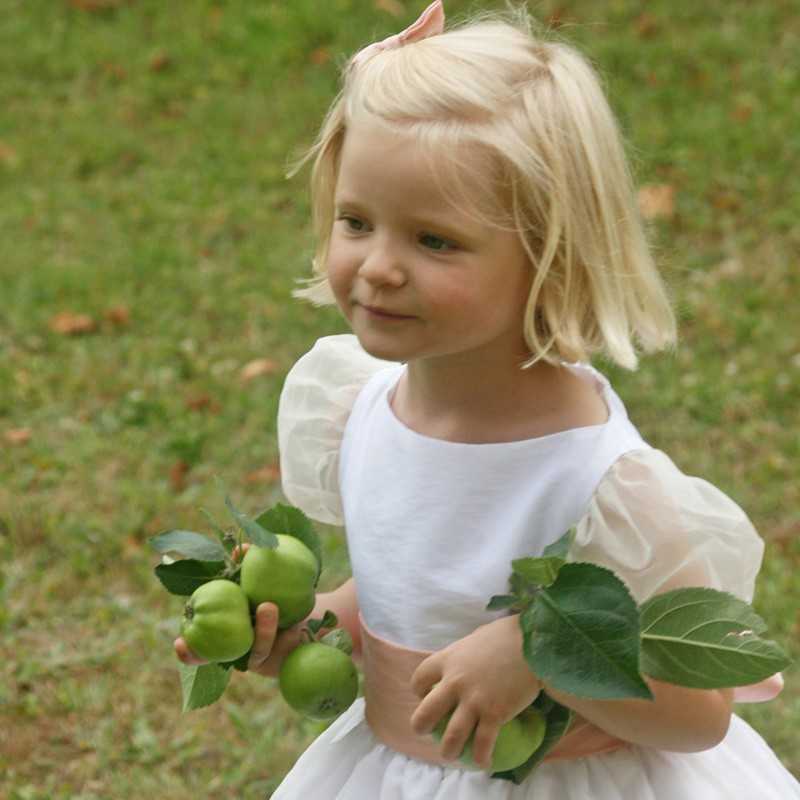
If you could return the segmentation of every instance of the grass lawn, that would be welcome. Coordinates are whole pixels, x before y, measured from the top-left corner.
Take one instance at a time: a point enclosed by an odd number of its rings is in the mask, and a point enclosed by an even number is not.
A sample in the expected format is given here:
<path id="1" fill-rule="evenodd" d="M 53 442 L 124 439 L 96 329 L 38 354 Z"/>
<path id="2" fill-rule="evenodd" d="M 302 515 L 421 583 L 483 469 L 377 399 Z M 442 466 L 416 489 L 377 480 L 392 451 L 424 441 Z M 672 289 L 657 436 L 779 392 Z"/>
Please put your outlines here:
<path id="1" fill-rule="evenodd" d="M 281 498 L 276 475 L 275 412 L 287 368 L 321 335 L 346 330 L 337 315 L 292 301 L 293 282 L 307 274 L 311 248 L 306 175 L 286 182 L 287 163 L 311 138 L 337 86 L 337 66 L 353 48 L 406 26 L 425 3 L 409 0 L 6 0 L 0 20 L 0 771 L 0 795 L 11 800 L 99 800 L 154 796 L 167 800 L 266 797 L 319 729 L 286 709 L 270 680 L 237 674 L 221 703 L 183 716 L 173 646 L 181 604 L 156 583 L 148 537 L 169 528 L 209 529 L 198 507 L 224 514 L 213 476 L 221 476 L 240 507 L 254 512 Z M 637 374 L 607 369 L 646 438 L 669 453 L 679 466 L 718 485 L 746 509 L 767 542 L 755 603 L 775 638 L 800 657 L 800 483 L 800 347 L 797 318 L 800 194 L 791 191 L 798 153 L 800 15 L 793 1 L 710 0 L 701 4 L 623 0 L 544 0 L 529 7 L 595 60 L 624 128 L 638 184 L 661 189 L 673 206 L 652 221 L 653 244 L 677 299 L 682 339 L 676 354 L 645 359 Z M 769 705 L 739 708 L 799 778 L 800 674 L 792 667 L 782 696 Z M 324 529 L 327 566 L 322 588 L 333 588 L 349 573 L 341 532 Z M 450 16 L 500 4 L 446 0 Z"/>

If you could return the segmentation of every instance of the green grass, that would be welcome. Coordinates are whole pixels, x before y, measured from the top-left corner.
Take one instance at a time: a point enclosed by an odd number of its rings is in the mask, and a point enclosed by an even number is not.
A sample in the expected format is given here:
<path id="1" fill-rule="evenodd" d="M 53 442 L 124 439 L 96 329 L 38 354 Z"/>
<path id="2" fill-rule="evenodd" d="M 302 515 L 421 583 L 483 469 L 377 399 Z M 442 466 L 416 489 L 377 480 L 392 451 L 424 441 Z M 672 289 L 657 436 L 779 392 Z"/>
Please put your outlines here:
<path id="1" fill-rule="evenodd" d="M 295 279 L 306 275 L 311 246 L 305 179 L 284 180 L 287 163 L 310 138 L 337 86 L 336 65 L 354 47 L 403 27 L 424 3 L 408 3 L 400 21 L 367 0 L 193 0 L 183 3 L 107 0 L 105 10 L 86 11 L 65 0 L 7 0 L 0 18 L 0 541 L 3 564 L 0 613 L 0 793 L 12 800 L 87 800 L 154 795 L 164 798 L 264 798 L 318 729 L 285 710 L 270 681 L 237 674 L 222 703 L 182 716 L 172 642 L 181 605 L 154 581 L 147 537 L 171 527 L 206 529 L 199 505 L 223 514 L 213 477 L 222 477 L 241 506 L 255 512 L 281 495 L 265 469 L 276 461 L 275 412 L 283 376 L 319 335 L 345 330 L 334 311 L 319 312 L 290 300 Z M 676 214 L 653 227 L 654 243 L 681 310 L 682 340 L 676 355 L 647 358 L 636 375 L 609 370 L 643 433 L 688 472 L 711 479 L 746 508 L 768 544 L 755 602 L 775 637 L 800 656 L 797 579 L 800 568 L 800 489 L 796 477 L 800 443 L 800 351 L 791 298 L 797 297 L 800 195 L 789 190 L 800 147 L 795 131 L 800 87 L 794 64 L 800 26 L 794 3 L 710 2 L 694 5 L 626 0 L 548 1 L 530 5 L 545 18 L 560 8 L 561 34 L 585 49 L 599 67 L 623 126 L 639 183 L 668 183 L 676 189 Z M 799 776 L 800 679 L 792 668 L 782 697 L 767 706 L 740 709 Z M 326 588 L 338 584 L 349 568 L 340 534 L 326 529 Z M 62 311 L 91 315 L 96 332 L 72 337 L 53 332 L 50 321 Z M 247 382 L 240 370 L 258 357 L 274 361 L 274 372 Z M 451 16 L 487 5 L 447 0 Z M 127 308 L 128 323 L 112 322 L 107 312 Z M 11 445 L 12 431 L 29 430 L 27 443 Z"/>

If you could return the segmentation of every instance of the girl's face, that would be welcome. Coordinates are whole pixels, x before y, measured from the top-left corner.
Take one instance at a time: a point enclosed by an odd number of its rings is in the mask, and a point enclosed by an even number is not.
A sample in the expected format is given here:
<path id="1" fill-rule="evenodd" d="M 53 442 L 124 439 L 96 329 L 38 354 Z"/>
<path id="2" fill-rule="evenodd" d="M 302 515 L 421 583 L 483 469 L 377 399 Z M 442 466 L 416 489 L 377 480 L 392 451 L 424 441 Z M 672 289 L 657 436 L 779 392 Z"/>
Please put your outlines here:
<path id="1" fill-rule="evenodd" d="M 364 123 L 348 128 L 343 147 L 335 196 L 335 217 L 328 251 L 327 272 L 337 303 L 365 350 L 376 357 L 396 361 L 437 358 L 472 358 L 475 366 L 499 358 L 517 364 L 528 355 L 522 331 L 522 319 L 532 276 L 527 256 L 516 233 L 493 227 L 456 208 L 439 187 L 414 137 L 391 133 Z M 481 191 L 480 176 L 474 176 L 475 192 Z"/>

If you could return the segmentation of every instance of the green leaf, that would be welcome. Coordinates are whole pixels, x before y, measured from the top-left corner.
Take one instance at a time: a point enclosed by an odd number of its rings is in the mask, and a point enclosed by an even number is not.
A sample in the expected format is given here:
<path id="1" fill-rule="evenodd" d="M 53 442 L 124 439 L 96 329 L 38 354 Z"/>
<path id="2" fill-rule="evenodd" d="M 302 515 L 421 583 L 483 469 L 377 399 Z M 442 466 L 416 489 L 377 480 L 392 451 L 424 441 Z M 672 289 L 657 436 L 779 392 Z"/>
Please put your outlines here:
<path id="1" fill-rule="evenodd" d="M 241 529 L 245 532 L 252 543 L 258 546 L 268 548 L 276 548 L 278 545 L 278 541 L 275 535 L 271 532 L 265 529 L 258 523 L 237 509 L 234 505 L 230 498 L 226 494 L 225 503 L 227 508 Z"/>
<path id="2" fill-rule="evenodd" d="M 174 595 L 189 596 L 201 585 L 220 576 L 223 572 L 225 567 L 225 561 L 201 561 L 193 559 L 185 559 L 169 564 L 160 564 L 155 567 L 156 575 L 167 590 Z"/>
<path id="3" fill-rule="evenodd" d="M 542 555 L 545 557 L 556 557 L 566 560 L 573 543 L 576 533 L 576 528 L 572 527 L 555 542 L 545 548 Z"/>
<path id="4" fill-rule="evenodd" d="M 514 607 L 517 602 L 517 597 L 514 595 L 495 595 L 490 600 L 486 608 L 487 611 L 492 611 L 505 610 Z"/>
<path id="5" fill-rule="evenodd" d="M 226 689 L 230 675 L 229 671 L 216 664 L 206 664 L 199 666 L 189 666 L 179 663 L 182 692 L 182 710 L 185 712 L 210 705 L 220 698 Z"/>
<path id="6" fill-rule="evenodd" d="M 577 696 L 599 699 L 616 699 L 634 697 L 652 699 L 652 694 L 639 673 L 639 611 L 625 584 L 608 569 L 589 563 L 564 564 L 554 584 L 540 591 L 530 608 L 521 615 L 524 654 L 534 673 L 555 688 Z"/>
<path id="7" fill-rule="evenodd" d="M 219 561 L 225 559 L 225 550 L 220 543 L 206 536 L 195 532 L 179 530 L 173 530 L 156 535 L 148 540 L 154 549 L 163 554 L 172 553 L 177 553 L 185 557 L 203 561 Z"/>
<path id="8" fill-rule="evenodd" d="M 307 620 L 306 626 L 315 638 L 321 629 L 330 629 L 335 628 L 338 624 L 338 619 L 335 613 L 329 610 L 326 610 L 321 619 L 317 618 Z"/>
<path id="9" fill-rule="evenodd" d="M 207 509 L 201 507 L 199 510 L 206 518 L 216 533 L 226 552 L 230 554 L 233 550 L 236 544 L 235 537 L 229 532 L 224 529 Z"/>
<path id="10" fill-rule="evenodd" d="M 527 557 L 512 561 L 512 570 L 522 577 L 525 581 L 538 587 L 551 585 L 555 580 L 561 568 L 566 563 L 564 559 L 559 557 Z"/>
<path id="11" fill-rule="evenodd" d="M 516 784 L 522 783 L 539 764 L 543 761 L 545 757 L 563 737 L 567 731 L 573 719 L 573 712 L 568 708 L 556 702 L 542 691 L 532 705 L 545 714 L 547 725 L 544 738 L 540 746 L 525 763 L 507 772 L 495 773 L 491 777 L 507 779 Z"/>
<path id="12" fill-rule="evenodd" d="M 353 649 L 353 642 L 350 634 L 345 628 L 334 628 L 322 637 L 319 641 L 323 643 L 341 650 L 351 656 Z"/>
<path id="13" fill-rule="evenodd" d="M 733 595 L 708 588 L 694 587 L 674 590 L 654 596 L 641 606 L 642 648 L 642 671 L 654 678 L 677 685 L 703 689 L 726 688 L 756 683 L 786 668 L 791 662 L 779 645 L 772 641 L 761 639 L 759 635 L 766 631 L 766 624 L 748 604 Z"/>
<path id="14" fill-rule="evenodd" d="M 257 517 L 256 522 L 265 529 L 275 534 L 281 534 L 290 535 L 301 540 L 314 553 L 321 572 L 322 564 L 322 549 L 320 540 L 310 519 L 298 508 L 279 503 L 264 511 Z"/>

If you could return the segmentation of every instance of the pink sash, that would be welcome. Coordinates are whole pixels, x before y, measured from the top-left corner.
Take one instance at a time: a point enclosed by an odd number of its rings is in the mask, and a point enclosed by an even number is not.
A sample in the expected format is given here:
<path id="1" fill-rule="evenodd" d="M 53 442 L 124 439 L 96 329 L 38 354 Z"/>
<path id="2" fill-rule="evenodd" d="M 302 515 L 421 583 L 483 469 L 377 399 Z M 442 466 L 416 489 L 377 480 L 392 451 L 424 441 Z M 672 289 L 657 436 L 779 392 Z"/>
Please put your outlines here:
<path id="1" fill-rule="evenodd" d="M 441 757 L 438 742 L 430 735 L 417 735 L 411 728 L 410 719 L 420 700 L 410 689 L 410 678 L 417 667 L 431 652 L 409 649 L 390 642 L 372 633 L 361 618 L 361 641 L 366 721 L 374 734 L 380 741 L 393 749 L 410 757 L 436 764 L 453 766 L 461 763 L 446 760 Z M 585 720 L 576 716 L 571 728 L 544 760 L 577 758 L 618 749 L 628 744 L 604 732 Z"/>
<path id="2" fill-rule="evenodd" d="M 360 615 L 362 658 L 366 720 L 374 735 L 385 745 L 412 758 L 440 765 L 458 766 L 461 762 L 444 760 L 441 756 L 438 742 L 430 735 L 419 736 L 411 729 L 410 718 L 420 701 L 410 688 L 411 675 L 430 652 L 402 647 L 378 636 L 368 629 Z M 547 755 L 544 761 L 574 759 L 614 751 L 630 744 L 605 732 L 576 714 L 570 729 Z M 735 689 L 735 702 L 758 702 L 771 699 L 779 693 L 784 683 L 779 674 L 757 684 Z"/>

